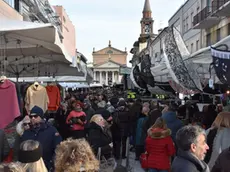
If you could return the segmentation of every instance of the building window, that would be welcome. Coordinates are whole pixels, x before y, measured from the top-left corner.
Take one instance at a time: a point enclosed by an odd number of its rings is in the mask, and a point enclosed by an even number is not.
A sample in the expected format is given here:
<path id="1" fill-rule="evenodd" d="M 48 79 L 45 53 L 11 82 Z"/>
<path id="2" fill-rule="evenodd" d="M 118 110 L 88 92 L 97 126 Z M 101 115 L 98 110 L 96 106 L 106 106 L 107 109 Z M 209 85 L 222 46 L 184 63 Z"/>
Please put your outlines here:
<path id="1" fill-rule="evenodd" d="M 197 15 L 199 13 L 200 9 L 199 5 L 197 8 Z"/>
<path id="2" fill-rule="evenodd" d="M 221 40 L 221 29 L 217 29 L 216 33 L 217 41 L 217 42 Z"/>
<path id="3" fill-rule="evenodd" d="M 184 32 L 186 31 L 186 20 L 183 20 Z"/>
<path id="4" fill-rule="evenodd" d="M 206 0 L 206 6 L 211 7 L 211 0 Z"/>
<path id="5" fill-rule="evenodd" d="M 191 12 L 191 28 L 193 25 L 193 20 L 194 14 L 195 13 Z"/>
<path id="6" fill-rule="evenodd" d="M 192 42 L 191 47 L 191 53 L 193 53 L 193 47 L 194 47 Z"/>
<path id="7" fill-rule="evenodd" d="M 186 31 L 190 30 L 189 29 L 189 24 L 188 20 L 189 22 L 189 17 L 187 15 L 186 22 Z"/>
<path id="8" fill-rule="evenodd" d="M 15 6 L 15 0 L 3 0 L 12 7 L 14 8 Z"/>
<path id="9" fill-rule="evenodd" d="M 63 15 L 63 21 L 65 24 L 66 21 L 65 17 Z"/>
<path id="10" fill-rule="evenodd" d="M 206 35 L 206 46 L 211 46 L 211 34 L 210 33 Z"/>
<path id="11" fill-rule="evenodd" d="M 199 50 L 199 40 L 197 40 L 196 43 L 196 51 Z"/>

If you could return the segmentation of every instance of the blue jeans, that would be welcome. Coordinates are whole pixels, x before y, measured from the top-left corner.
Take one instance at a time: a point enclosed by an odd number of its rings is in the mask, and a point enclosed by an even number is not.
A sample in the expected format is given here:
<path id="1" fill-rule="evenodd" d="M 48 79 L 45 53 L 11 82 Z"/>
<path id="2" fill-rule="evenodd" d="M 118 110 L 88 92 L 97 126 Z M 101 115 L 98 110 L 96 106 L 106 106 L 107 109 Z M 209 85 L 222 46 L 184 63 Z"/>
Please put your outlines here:
<path id="1" fill-rule="evenodd" d="M 161 170 L 153 169 L 149 169 L 148 172 L 169 172 L 166 170 Z"/>

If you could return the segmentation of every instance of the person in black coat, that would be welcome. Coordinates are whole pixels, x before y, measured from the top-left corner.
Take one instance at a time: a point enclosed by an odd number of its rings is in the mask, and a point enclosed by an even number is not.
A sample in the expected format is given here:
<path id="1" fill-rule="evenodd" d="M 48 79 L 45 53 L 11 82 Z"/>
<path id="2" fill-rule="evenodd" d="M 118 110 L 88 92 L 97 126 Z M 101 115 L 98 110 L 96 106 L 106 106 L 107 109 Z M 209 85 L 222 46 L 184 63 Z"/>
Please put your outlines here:
<path id="1" fill-rule="evenodd" d="M 101 156 L 103 156 L 107 159 L 109 159 L 111 157 L 112 153 L 112 140 L 108 133 L 107 133 L 105 129 L 106 123 L 105 119 L 100 115 L 95 115 L 91 118 L 88 135 L 88 140 L 94 151 L 95 155 L 98 155 L 98 149 L 101 148 Z"/>
<path id="2" fill-rule="evenodd" d="M 127 107 L 126 106 L 126 102 L 123 100 L 118 103 L 118 107 L 116 110 L 116 111 L 113 116 L 113 124 L 111 128 L 113 138 L 114 154 L 115 158 L 118 159 L 120 158 L 120 154 L 121 144 L 122 146 L 122 157 L 123 159 L 126 158 L 126 142 L 130 132 L 129 131 L 130 126 L 129 123 L 129 119 L 130 119 L 129 115 L 129 111 Z"/>

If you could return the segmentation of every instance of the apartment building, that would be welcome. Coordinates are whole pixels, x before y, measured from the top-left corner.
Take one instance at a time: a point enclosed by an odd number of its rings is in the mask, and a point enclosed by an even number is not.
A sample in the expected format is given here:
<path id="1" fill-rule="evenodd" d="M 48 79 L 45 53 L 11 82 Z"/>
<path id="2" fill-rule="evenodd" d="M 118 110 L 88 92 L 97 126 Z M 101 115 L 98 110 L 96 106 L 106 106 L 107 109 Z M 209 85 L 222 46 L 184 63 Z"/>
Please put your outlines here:
<path id="1" fill-rule="evenodd" d="M 174 25 L 180 32 L 190 53 L 193 53 L 198 50 L 205 47 L 212 45 L 224 38 L 230 34 L 230 0 L 187 0 L 177 11 L 169 20 L 169 26 Z"/>
<path id="2" fill-rule="evenodd" d="M 19 0 L 1 0 L 0 3 L 0 19 L 3 18 L 7 18 L 17 20 L 23 20 L 23 16 L 19 13 Z"/>
<path id="3" fill-rule="evenodd" d="M 202 30 L 202 38 L 203 46 L 209 46 L 216 43 L 217 42 L 229 35 L 230 35 L 230 0 L 205 0 L 207 1 L 203 1 L 202 8 L 194 17 L 193 22 L 193 28 Z"/>
<path id="4" fill-rule="evenodd" d="M 61 32 L 63 36 L 63 43 L 68 51 L 72 57 L 76 56 L 76 46 L 75 27 L 67 14 L 67 13 L 63 7 L 64 6 L 53 6 L 53 7 L 55 11 L 59 17 L 60 22 L 60 26 Z"/>
<path id="5" fill-rule="evenodd" d="M 168 21 L 170 27 L 171 25 L 175 26 L 180 32 L 185 42 L 186 46 L 190 52 L 191 53 L 192 53 L 198 50 L 203 47 L 202 42 L 202 30 L 198 28 L 194 28 L 193 23 L 193 19 L 196 14 L 200 12 L 201 8 L 201 4 L 203 0 L 189 0 L 185 2 Z"/>
<path id="6" fill-rule="evenodd" d="M 59 35 L 60 38 L 69 54 L 73 57 L 77 56 L 76 55 L 76 43 L 75 28 L 64 9 L 62 6 L 58 6 L 52 7 L 48 0 L 0 0 L 0 18 L 7 18 L 16 20 L 20 20 L 33 22 L 40 23 L 49 23 L 53 24 L 57 28 Z"/>

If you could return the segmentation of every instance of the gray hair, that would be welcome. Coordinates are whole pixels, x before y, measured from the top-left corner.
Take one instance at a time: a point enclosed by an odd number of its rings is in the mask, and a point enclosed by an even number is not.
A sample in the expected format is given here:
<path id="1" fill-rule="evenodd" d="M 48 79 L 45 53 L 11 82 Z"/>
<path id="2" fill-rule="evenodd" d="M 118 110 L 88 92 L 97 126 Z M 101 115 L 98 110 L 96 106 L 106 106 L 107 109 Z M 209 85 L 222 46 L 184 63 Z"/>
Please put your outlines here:
<path id="1" fill-rule="evenodd" d="M 196 126 L 190 125 L 188 125 L 183 127 L 177 132 L 176 137 L 176 142 L 179 149 L 186 151 L 190 150 L 192 142 L 193 143 L 197 144 L 197 139 L 200 134 L 204 134 L 205 136 L 205 130 L 203 129 L 199 126 L 195 125 Z"/>

